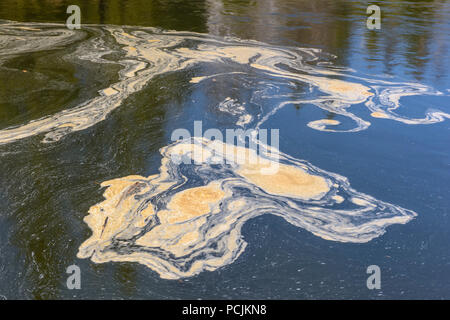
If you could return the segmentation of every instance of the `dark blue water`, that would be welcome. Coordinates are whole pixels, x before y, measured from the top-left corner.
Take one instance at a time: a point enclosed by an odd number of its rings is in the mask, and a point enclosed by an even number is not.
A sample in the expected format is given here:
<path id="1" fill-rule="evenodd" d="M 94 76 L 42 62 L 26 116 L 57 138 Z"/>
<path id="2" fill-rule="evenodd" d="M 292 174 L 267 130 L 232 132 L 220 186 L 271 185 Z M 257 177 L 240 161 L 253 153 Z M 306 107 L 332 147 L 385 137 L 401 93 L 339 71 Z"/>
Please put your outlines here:
<path id="1" fill-rule="evenodd" d="M 346 111 L 370 123 L 368 128 L 354 132 L 345 132 L 357 126 L 349 117 L 306 103 L 291 103 L 278 110 L 260 127 L 280 130 L 280 150 L 295 158 L 302 159 L 324 170 L 347 177 L 353 189 L 390 204 L 416 212 L 418 216 L 407 223 L 387 226 L 385 233 L 365 243 L 329 241 L 271 214 L 258 216 L 243 224 L 242 235 L 248 247 L 236 260 L 215 270 L 176 280 L 161 279 L 159 274 L 141 264 L 130 262 L 110 262 L 99 264 L 76 256 L 80 245 L 93 233 L 83 221 L 90 207 L 102 201 L 101 182 L 130 175 L 148 176 L 157 173 L 161 165 L 160 149 L 171 143 L 170 135 L 176 128 L 185 128 L 192 132 L 194 120 L 202 120 L 204 128 L 226 129 L 235 126 L 235 119 L 214 109 L 228 96 L 246 103 L 250 114 L 267 113 L 278 103 L 295 97 L 312 98 L 321 94 L 300 81 L 293 86 L 286 80 L 234 65 L 204 64 L 186 70 L 161 74 L 127 98 L 103 120 L 85 129 L 67 134 L 55 143 L 42 144 L 45 132 L 0 145 L 0 295 L 10 299 L 100 298 L 113 299 L 267 299 L 448 299 L 450 295 L 450 232 L 450 131 L 449 119 L 428 124 L 409 124 L 391 119 L 374 118 L 364 103 L 354 103 Z M 212 1 L 70 1 L 81 6 L 83 14 L 82 23 L 157 27 L 163 29 L 255 40 L 281 48 L 314 48 L 323 50 L 318 59 L 309 64 L 352 68 L 333 78 L 366 85 L 376 80 L 398 83 L 420 84 L 439 94 L 422 94 L 402 97 L 396 114 L 408 119 L 423 119 L 430 109 L 449 114 L 450 64 L 450 4 L 445 1 L 379 1 L 382 14 L 381 30 L 368 30 L 365 23 L 367 3 L 363 1 Z M 98 91 L 117 81 L 119 66 L 61 58 L 95 35 L 95 30 L 82 40 L 33 53 L 15 54 L 13 50 L 1 56 L 0 89 L 0 131 L 70 109 L 96 96 Z M 7 1 L 0 2 L 0 19 L 26 22 L 65 23 L 67 2 L 44 1 L 34 6 L 25 1 Z M 66 267 L 77 264 L 82 271 L 82 290 L 67 290 Z M 313 130 L 306 124 L 319 119 L 339 119 L 338 133 Z M 378 265 L 381 270 L 381 290 L 369 290 L 366 285 L 368 265 Z M 235 74 L 214 82 L 190 84 L 191 78 L 223 72 L 247 72 L 245 76 Z M 268 96 L 261 104 L 252 103 L 252 94 L 266 88 Z M 120 54 L 116 52 L 109 58 L 115 62 Z"/>

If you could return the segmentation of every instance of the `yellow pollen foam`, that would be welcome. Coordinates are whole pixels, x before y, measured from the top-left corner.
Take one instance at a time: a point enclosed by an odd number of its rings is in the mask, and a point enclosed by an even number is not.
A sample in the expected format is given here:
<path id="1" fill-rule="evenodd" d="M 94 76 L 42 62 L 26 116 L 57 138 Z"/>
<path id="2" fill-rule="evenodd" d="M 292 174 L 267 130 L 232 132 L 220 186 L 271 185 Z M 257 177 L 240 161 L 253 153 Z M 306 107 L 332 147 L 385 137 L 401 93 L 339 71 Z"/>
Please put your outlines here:
<path id="1" fill-rule="evenodd" d="M 280 164 L 277 173 L 265 175 L 260 173 L 261 165 L 247 165 L 238 171 L 238 173 L 268 193 L 278 195 L 290 197 L 295 197 L 305 199 L 317 198 L 329 191 L 329 186 L 326 180 L 322 177 L 308 174 L 308 173 L 300 169 L 290 166 Z"/>

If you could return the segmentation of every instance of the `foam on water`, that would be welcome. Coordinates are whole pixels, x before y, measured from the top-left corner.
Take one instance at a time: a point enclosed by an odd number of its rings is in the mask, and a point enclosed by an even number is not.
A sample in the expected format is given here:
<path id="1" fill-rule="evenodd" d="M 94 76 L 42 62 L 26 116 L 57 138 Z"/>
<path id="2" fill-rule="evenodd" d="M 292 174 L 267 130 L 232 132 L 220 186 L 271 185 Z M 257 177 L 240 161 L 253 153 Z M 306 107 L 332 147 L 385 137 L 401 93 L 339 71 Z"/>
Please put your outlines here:
<path id="1" fill-rule="evenodd" d="M 307 62 L 318 60 L 320 50 L 304 48 L 277 47 L 254 41 L 234 39 L 225 39 L 189 32 L 162 31 L 154 28 L 107 26 L 85 26 L 83 30 L 70 30 L 59 24 L 21 23 L 9 22 L 0 25 L 0 64 L 12 57 L 39 51 L 62 48 L 68 44 L 79 43 L 77 51 L 68 55 L 67 59 L 82 59 L 100 63 L 113 63 L 123 66 L 120 75 L 120 81 L 100 91 L 98 96 L 84 102 L 78 106 L 25 124 L 0 130 L 0 144 L 5 144 L 36 135 L 45 134 L 43 142 L 57 141 L 67 134 L 88 128 L 105 119 L 109 113 L 121 105 L 126 98 L 142 89 L 157 75 L 188 69 L 194 65 L 209 64 L 216 64 L 222 67 L 244 65 L 249 71 L 196 76 L 190 81 L 194 85 L 216 77 L 259 72 L 261 79 L 273 78 L 287 82 L 307 83 L 316 93 L 313 98 L 294 93 L 273 107 L 264 114 L 259 114 L 259 125 L 281 108 L 290 104 L 312 104 L 325 110 L 351 118 L 356 123 L 353 128 L 344 130 L 311 125 L 312 129 L 328 131 L 357 131 L 365 129 L 370 126 L 370 122 L 360 118 L 347 110 L 351 105 L 363 103 L 371 110 L 372 115 L 409 124 L 428 124 L 442 121 L 450 115 L 438 110 L 425 110 L 425 117 L 421 119 L 411 119 L 394 113 L 400 106 L 401 97 L 415 95 L 430 95 L 443 94 L 427 86 L 415 83 L 398 83 L 377 79 L 369 79 L 358 76 L 350 70 L 328 66 L 315 66 Z M 248 125 L 252 119 L 251 114 L 242 114 L 238 120 L 240 126 Z M 123 54 L 116 61 L 102 57 L 114 52 Z M 94 33 L 87 39 L 86 32 Z M 355 81 L 338 79 L 345 78 Z"/>
<path id="2" fill-rule="evenodd" d="M 213 270 L 233 262 L 247 246 L 241 235 L 242 225 L 250 219 L 265 214 L 275 215 L 324 239 L 336 241 L 363 243 L 383 234 L 389 225 L 408 223 L 417 213 L 382 201 L 352 189 L 346 178 L 323 170 L 259 143 L 260 153 L 254 154 L 253 150 L 199 138 L 180 141 L 161 149 L 162 160 L 159 174 L 148 177 L 131 176 L 103 182 L 105 201 L 91 207 L 85 221 L 94 233 L 79 247 L 78 258 L 88 258 L 97 263 L 112 261 L 129 261 L 142 263 L 158 273 L 162 278 L 173 279 L 192 276 L 206 270 Z M 254 41 L 217 37 L 189 32 L 164 31 L 154 28 L 93 25 L 77 31 L 68 30 L 62 25 L 8 22 L 0 25 L 0 64 L 14 57 L 32 52 L 63 48 L 69 44 L 76 44 L 75 52 L 65 54 L 65 59 L 122 65 L 118 81 L 99 91 L 98 95 L 76 107 L 17 126 L 0 130 L 0 144 L 6 144 L 37 135 L 44 135 L 43 142 L 57 141 L 70 133 L 86 129 L 102 121 L 128 97 L 144 88 L 157 75 L 192 70 L 196 66 L 216 66 L 225 72 L 195 75 L 190 81 L 191 86 L 201 86 L 220 77 L 242 77 L 257 87 L 248 103 L 228 97 L 216 106 L 216 110 L 235 117 L 235 127 L 258 128 L 284 106 L 294 104 L 310 104 L 353 120 L 354 126 L 348 129 L 340 129 L 341 121 L 328 119 L 311 120 L 308 124 L 310 128 L 323 131 L 352 132 L 367 129 L 371 124 L 350 111 L 351 106 L 361 104 L 368 108 L 374 121 L 394 120 L 409 124 L 428 124 L 443 121 L 450 115 L 438 110 L 424 110 L 424 118 L 416 119 L 397 114 L 402 96 L 443 95 L 423 84 L 391 82 L 384 79 L 372 79 L 360 76 L 353 70 L 313 62 L 319 60 L 320 50 L 304 48 L 278 47 Z M 286 93 L 279 86 L 306 85 L 309 91 Z M 234 155 L 240 153 L 253 156 L 257 162 L 237 161 Z M 250 104 L 261 105 L 257 113 L 249 109 Z M 277 170 L 267 174 L 263 170 L 275 166 Z M 268 99 L 277 103 L 263 103 Z M 117 53 L 113 58 L 106 54 Z"/>
<path id="3" fill-rule="evenodd" d="M 246 244 L 241 235 L 242 225 L 250 219 L 265 214 L 271 214 L 281 217 L 295 226 L 303 228 L 324 239 L 337 241 L 363 243 L 383 234 L 389 225 L 406 223 L 416 216 L 414 212 L 378 200 L 352 189 L 345 177 L 324 171 L 304 161 L 292 158 L 285 154 L 269 152 L 261 145 L 260 155 L 254 154 L 256 161 L 244 160 L 253 158 L 247 154 L 239 162 L 236 154 L 254 152 L 248 149 L 205 139 L 194 138 L 190 141 L 181 141 L 161 149 L 163 159 L 159 174 L 148 177 L 130 176 L 105 182 L 101 185 L 107 188 L 104 194 L 105 201 L 91 207 L 85 221 L 93 231 L 93 235 L 80 246 L 78 258 L 89 258 L 98 263 L 113 261 L 132 261 L 142 263 L 158 273 L 162 278 L 173 279 L 191 276 L 205 270 L 214 270 L 232 262 L 244 251 Z M 275 174 L 263 174 L 260 169 L 275 164 L 279 167 Z M 177 160 L 183 159 L 181 166 Z M 216 158 L 222 159 L 222 163 L 218 162 Z"/>

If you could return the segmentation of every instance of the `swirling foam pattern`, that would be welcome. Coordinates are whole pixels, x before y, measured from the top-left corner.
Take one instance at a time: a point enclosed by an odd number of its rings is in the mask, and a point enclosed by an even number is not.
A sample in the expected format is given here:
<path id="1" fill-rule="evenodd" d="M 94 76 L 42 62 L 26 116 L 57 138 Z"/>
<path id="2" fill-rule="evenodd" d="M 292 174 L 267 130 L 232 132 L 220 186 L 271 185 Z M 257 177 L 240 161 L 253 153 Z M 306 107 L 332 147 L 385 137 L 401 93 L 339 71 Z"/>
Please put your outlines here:
<path id="1" fill-rule="evenodd" d="M 125 99 L 143 88 L 157 75 L 188 69 L 194 65 L 215 64 L 222 67 L 241 66 L 244 71 L 198 76 L 190 81 L 194 85 L 200 82 L 231 74 L 259 74 L 261 80 L 267 81 L 267 90 L 278 80 L 293 84 L 297 83 L 308 84 L 312 90 L 309 95 L 293 93 L 288 97 L 279 96 L 283 101 L 258 115 L 241 114 L 237 120 L 238 125 L 245 126 L 253 124 L 258 126 L 282 107 L 289 104 L 313 104 L 323 109 L 352 119 L 357 126 L 349 129 L 329 128 L 325 125 L 309 124 L 311 128 L 324 131 L 357 131 L 365 129 L 370 126 L 370 122 L 362 119 L 347 110 L 351 105 L 363 103 L 372 111 L 372 116 L 378 118 L 387 118 L 409 124 L 428 124 L 442 121 L 450 115 L 438 110 L 427 110 L 424 119 L 409 119 L 394 112 L 400 107 L 400 97 L 415 95 L 443 95 L 428 86 L 415 83 L 397 83 L 378 79 L 369 79 L 355 75 L 351 70 L 329 66 L 315 66 L 309 62 L 320 59 L 321 51 L 316 49 L 283 47 L 277 47 L 254 41 L 247 41 L 231 38 L 224 39 L 191 32 L 162 31 L 154 28 L 145 28 L 110 26 L 85 26 L 83 30 L 69 30 L 62 25 L 53 24 L 23 23 L 8 22 L 0 25 L 0 64 L 11 57 L 32 52 L 61 48 L 68 44 L 79 42 L 78 50 L 68 58 L 86 60 L 101 63 L 113 63 L 123 66 L 120 76 L 120 81 L 102 90 L 97 97 L 86 101 L 77 107 L 18 126 L 0 130 L 0 144 L 5 144 L 36 135 L 45 134 L 43 142 L 57 141 L 71 132 L 83 130 L 105 119 L 109 113 L 121 105 Z M 121 53 L 121 57 L 116 60 L 102 58 L 113 52 Z M 78 41 L 86 38 L 86 30 L 96 35 L 84 41 Z M 257 102 L 262 95 L 257 95 L 262 91 L 256 91 L 253 101 Z M 278 97 L 272 91 L 271 98 Z M 341 79 L 355 79 L 355 82 Z"/>
<path id="2" fill-rule="evenodd" d="M 197 138 L 177 142 L 160 150 L 163 157 L 159 174 L 148 177 L 131 176 L 104 182 L 104 201 L 90 208 L 85 220 L 94 234 L 79 247 L 78 258 L 90 258 L 97 263 L 112 261 L 130 261 L 142 263 L 158 273 L 162 278 L 173 279 L 192 276 L 204 270 L 213 270 L 233 262 L 247 246 L 241 235 L 241 228 L 247 220 L 263 214 L 273 214 L 324 239 L 346 242 L 366 242 L 382 234 L 389 225 L 406 223 L 416 216 L 414 212 L 378 200 L 352 189 L 345 177 L 325 171 L 259 143 L 259 152 L 214 141 Z M 43 134 L 45 143 L 57 141 L 70 133 L 86 129 L 103 120 L 128 97 L 142 89 L 157 75 L 189 70 L 198 65 L 216 66 L 220 73 L 198 75 L 190 80 L 191 86 L 201 86 L 204 81 L 215 81 L 219 77 L 240 76 L 244 80 L 258 78 L 250 103 L 261 107 L 257 113 L 247 108 L 249 104 L 228 97 L 217 106 L 217 111 L 235 118 L 236 127 L 257 128 L 284 106 L 291 104 L 310 104 L 353 120 L 354 126 L 349 129 L 340 129 L 341 120 L 315 119 L 307 125 L 314 130 L 350 132 L 367 129 L 371 123 L 350 112 L 349 106 L 363 103 L 371 112 L 372 117 L 400 121 L 406 124 L 426 124 L 444 121 L 450 115 L 438 110 L 426 110 L 423 119 L 412 119 L 396 114 L 401 97 L 415 95 L 443 95 L 430 87 L 416 83 L 403 83 L 360 77 L 353 70 L 315 63 L 323 53 L 317 49 L 282 47 L 232 38 L 221 38 L 190 32 L 163 31 L 155 28 L 107 26 L 100 25 L 84 26 L 82 30 L 70 31 L 62 25 L 8 22 L 0 25 L 0 64 L 12 57 L 31 52 L 60 48 L 68 44 L 76 44 L 77 50 L 65 58 L 122 65 L 118 81 L 100 91 L 98 95 L 76 107 L 18 126 L 0 130 L 0 145 Z M 278 90 L 281 83 L 286 86 L 307 85 L 307 92 L 292 91 L 287 95 Z M 276 104 L 262 102 L 275 97 Z M 86 37 L 87 31 L 95 36 Z"/>
<path id="3" fill-rule="evenodd" d="M 384 233 L 387 225 L 407 223 L 415 216 L 414 212 L 380 201 L 352 189 L 345 177 L 330 173 L 261 145 L 258 153 L 249 149 L 227 145 L 216 140 L 193 138 L 192 141 L 181 141 L 162 149 L 163 159 L 159 174 L 148 177 L 131 176 L 105 182 L 101 185 L 108 187 L 104 193 L 105 201 L 90 208 L 89 215 L 84 219 L 94 233 L 79 249 L 78 258 L 89 258 L 98 263 L 113 261 L 132 261 L 142 263 L 158 273 L 162 278 L 173 279 L 192 276 L 204 270 L 213 270 L 233 262 L 243 251 L 246 245 L 241 235 L 241 228 L 246 221 L 259 215 L 268 214 L 279 216 L 295 226 L 303 228 L 324 239 L 346 242 L 366 242 Z M 269 174 L 263 170 L 277 169 Z"/>

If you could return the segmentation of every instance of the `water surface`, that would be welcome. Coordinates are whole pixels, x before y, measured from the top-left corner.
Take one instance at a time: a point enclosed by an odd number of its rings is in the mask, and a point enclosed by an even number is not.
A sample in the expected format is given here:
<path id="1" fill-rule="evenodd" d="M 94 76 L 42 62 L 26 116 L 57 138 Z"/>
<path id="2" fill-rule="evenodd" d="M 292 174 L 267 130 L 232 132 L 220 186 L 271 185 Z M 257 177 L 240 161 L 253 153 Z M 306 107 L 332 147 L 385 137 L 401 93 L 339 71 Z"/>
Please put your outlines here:
<path id="1" fill-rule="evenodd" d="M 0 153 L 1 159 L 0 212 L 0 294 L 8 298 L 204 298 L 449 298 L 449 254 L 447 249 L 449 218 L 448 51 L 450 6 L 444 1 L 416 2 L 382 2 L 382 30 L 370 31 L 365 26 L 367 3 L 352 1 L 81 1 L 83 29 L 75 32 L 64 28 L 66 1 L 2 1 L 0 8 L 0 64 Z M 175 166 L 163 160 L 181 143 L 170 147 L 172 131 L 180 127 L 193 131 L 194 120 L 202 120 L 204 128 L 254 128 L 280 129 L 281 161 L 291 176 L 308 174 L 326 182 L 326 187 L 317 182 L 309 193 L 292 189 L 268 185 L 256 174 L 200 162 L 193 166 Z M 218 215 L 206 212 L 195 221 L 179 217 L 185 224 L 167 239 L 153 235 L 154 219 L 135 220 L 156 209 L 190 213 L 180 200 L 194 192 L 197 198 L 206 191 Z M 109 205 L 111 193 L 127 204 L 120 208 L 132 213 L 132 224 L 101 220 L 102 242 L 95 242 L 95 210 Z M 82 290 L 72 292 L 65 287 L 66 267 L 75 263 L 82 269 Z M 374 263 L 382 269 L 382 290 L 366 289 L 366 268 Z M 117 219 L 123 211 L 107 207 L 106 214 Z M 106 193 L 100 184 L 118 187 Z M 163 173 L 170 172 L 169 187 Z"/>

